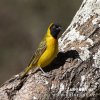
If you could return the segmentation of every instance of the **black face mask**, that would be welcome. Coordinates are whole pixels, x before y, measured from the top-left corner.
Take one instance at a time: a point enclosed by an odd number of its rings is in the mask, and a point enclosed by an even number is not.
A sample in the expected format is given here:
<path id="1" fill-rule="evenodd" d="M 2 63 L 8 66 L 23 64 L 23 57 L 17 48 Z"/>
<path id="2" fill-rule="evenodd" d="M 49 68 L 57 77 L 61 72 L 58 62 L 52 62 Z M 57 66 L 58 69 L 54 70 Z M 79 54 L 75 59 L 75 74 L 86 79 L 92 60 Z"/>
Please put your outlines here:
<path id="1" fill-rule="evenodd" d="M 52 24 L 51 28 L 50 26 L 51 35 L 56 39 L 57 39 L 57 37 L 61 30 L 61 26 L 57 24 Z"/>

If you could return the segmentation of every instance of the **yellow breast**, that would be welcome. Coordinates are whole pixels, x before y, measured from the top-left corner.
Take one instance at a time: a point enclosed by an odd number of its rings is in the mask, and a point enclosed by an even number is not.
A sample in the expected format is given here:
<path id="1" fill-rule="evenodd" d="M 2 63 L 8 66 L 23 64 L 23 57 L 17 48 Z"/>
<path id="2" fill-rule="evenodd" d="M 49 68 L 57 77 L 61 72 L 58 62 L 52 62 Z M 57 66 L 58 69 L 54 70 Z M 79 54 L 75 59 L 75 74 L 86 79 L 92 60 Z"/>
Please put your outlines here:
<path id="1" fill-rule="evenodd" d="M 50 36 L 51 37 L 47 37 L 46 39 L 47 47 L 45 51 L 42 55 L 38 61 L 36 65 L 42 67 L 44 67 L 51 63 L 53 59 L 54 59 L 58 52 L 58 43 L 57 39 L 54 39 L 54 38 Z"/>

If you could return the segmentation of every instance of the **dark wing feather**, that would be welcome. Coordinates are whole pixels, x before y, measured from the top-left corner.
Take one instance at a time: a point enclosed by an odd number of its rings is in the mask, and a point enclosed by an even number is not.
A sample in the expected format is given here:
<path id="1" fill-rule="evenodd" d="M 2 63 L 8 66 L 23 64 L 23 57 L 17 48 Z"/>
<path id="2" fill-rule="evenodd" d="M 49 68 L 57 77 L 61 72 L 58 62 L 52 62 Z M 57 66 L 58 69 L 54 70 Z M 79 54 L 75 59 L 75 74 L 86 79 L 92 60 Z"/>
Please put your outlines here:
<path id="1" fill-rule="evenodd" d="M 35 65 L 39 59 L 46 49 L 47 45 L 46 47 L 46 40 L 44 38 L 40 43 L 39 47 L 38 48 L 34 54 L 29 64 L 30 66 L 30 64 Z"/>

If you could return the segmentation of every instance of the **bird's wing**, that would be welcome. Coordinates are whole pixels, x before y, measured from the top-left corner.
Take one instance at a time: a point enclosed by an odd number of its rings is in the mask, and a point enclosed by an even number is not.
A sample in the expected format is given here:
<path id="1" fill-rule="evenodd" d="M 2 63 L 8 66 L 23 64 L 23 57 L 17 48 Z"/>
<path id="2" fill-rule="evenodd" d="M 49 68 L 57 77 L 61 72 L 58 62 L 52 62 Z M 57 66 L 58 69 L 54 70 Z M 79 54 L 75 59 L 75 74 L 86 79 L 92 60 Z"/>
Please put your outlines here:
<path id="1" fill-rule="evenodd" d="M 46 40 L 44 38 L 40 43 L 38 48 L 34 54 L 29 64 L 33 64 L 32 65 L 36 64 L 39 59 L 46 49 L 47 48 L 46 44 Z"/>

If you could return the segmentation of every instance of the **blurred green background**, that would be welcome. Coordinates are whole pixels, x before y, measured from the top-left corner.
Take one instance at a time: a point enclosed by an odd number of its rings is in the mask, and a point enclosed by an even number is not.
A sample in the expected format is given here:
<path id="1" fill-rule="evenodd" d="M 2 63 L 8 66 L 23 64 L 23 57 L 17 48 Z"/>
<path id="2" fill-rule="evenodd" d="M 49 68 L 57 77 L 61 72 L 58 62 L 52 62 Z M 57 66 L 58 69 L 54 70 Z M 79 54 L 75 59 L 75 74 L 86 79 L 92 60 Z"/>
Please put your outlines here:
<path id="1" fill-rule="evenodd" d="M 82 0 L 0 0 L 0 84 L 1 84 L 8 79 L 13 75 L 17 74 L 23 70 L 28 64 L 33 53 L 36 49 L 41 39 L 46 32 L 48 25 L 52 22 L 60 23 L 63 28 L 64 31 L 70 23 L 77 10 L 78 10 L 81 4 Z"/>

